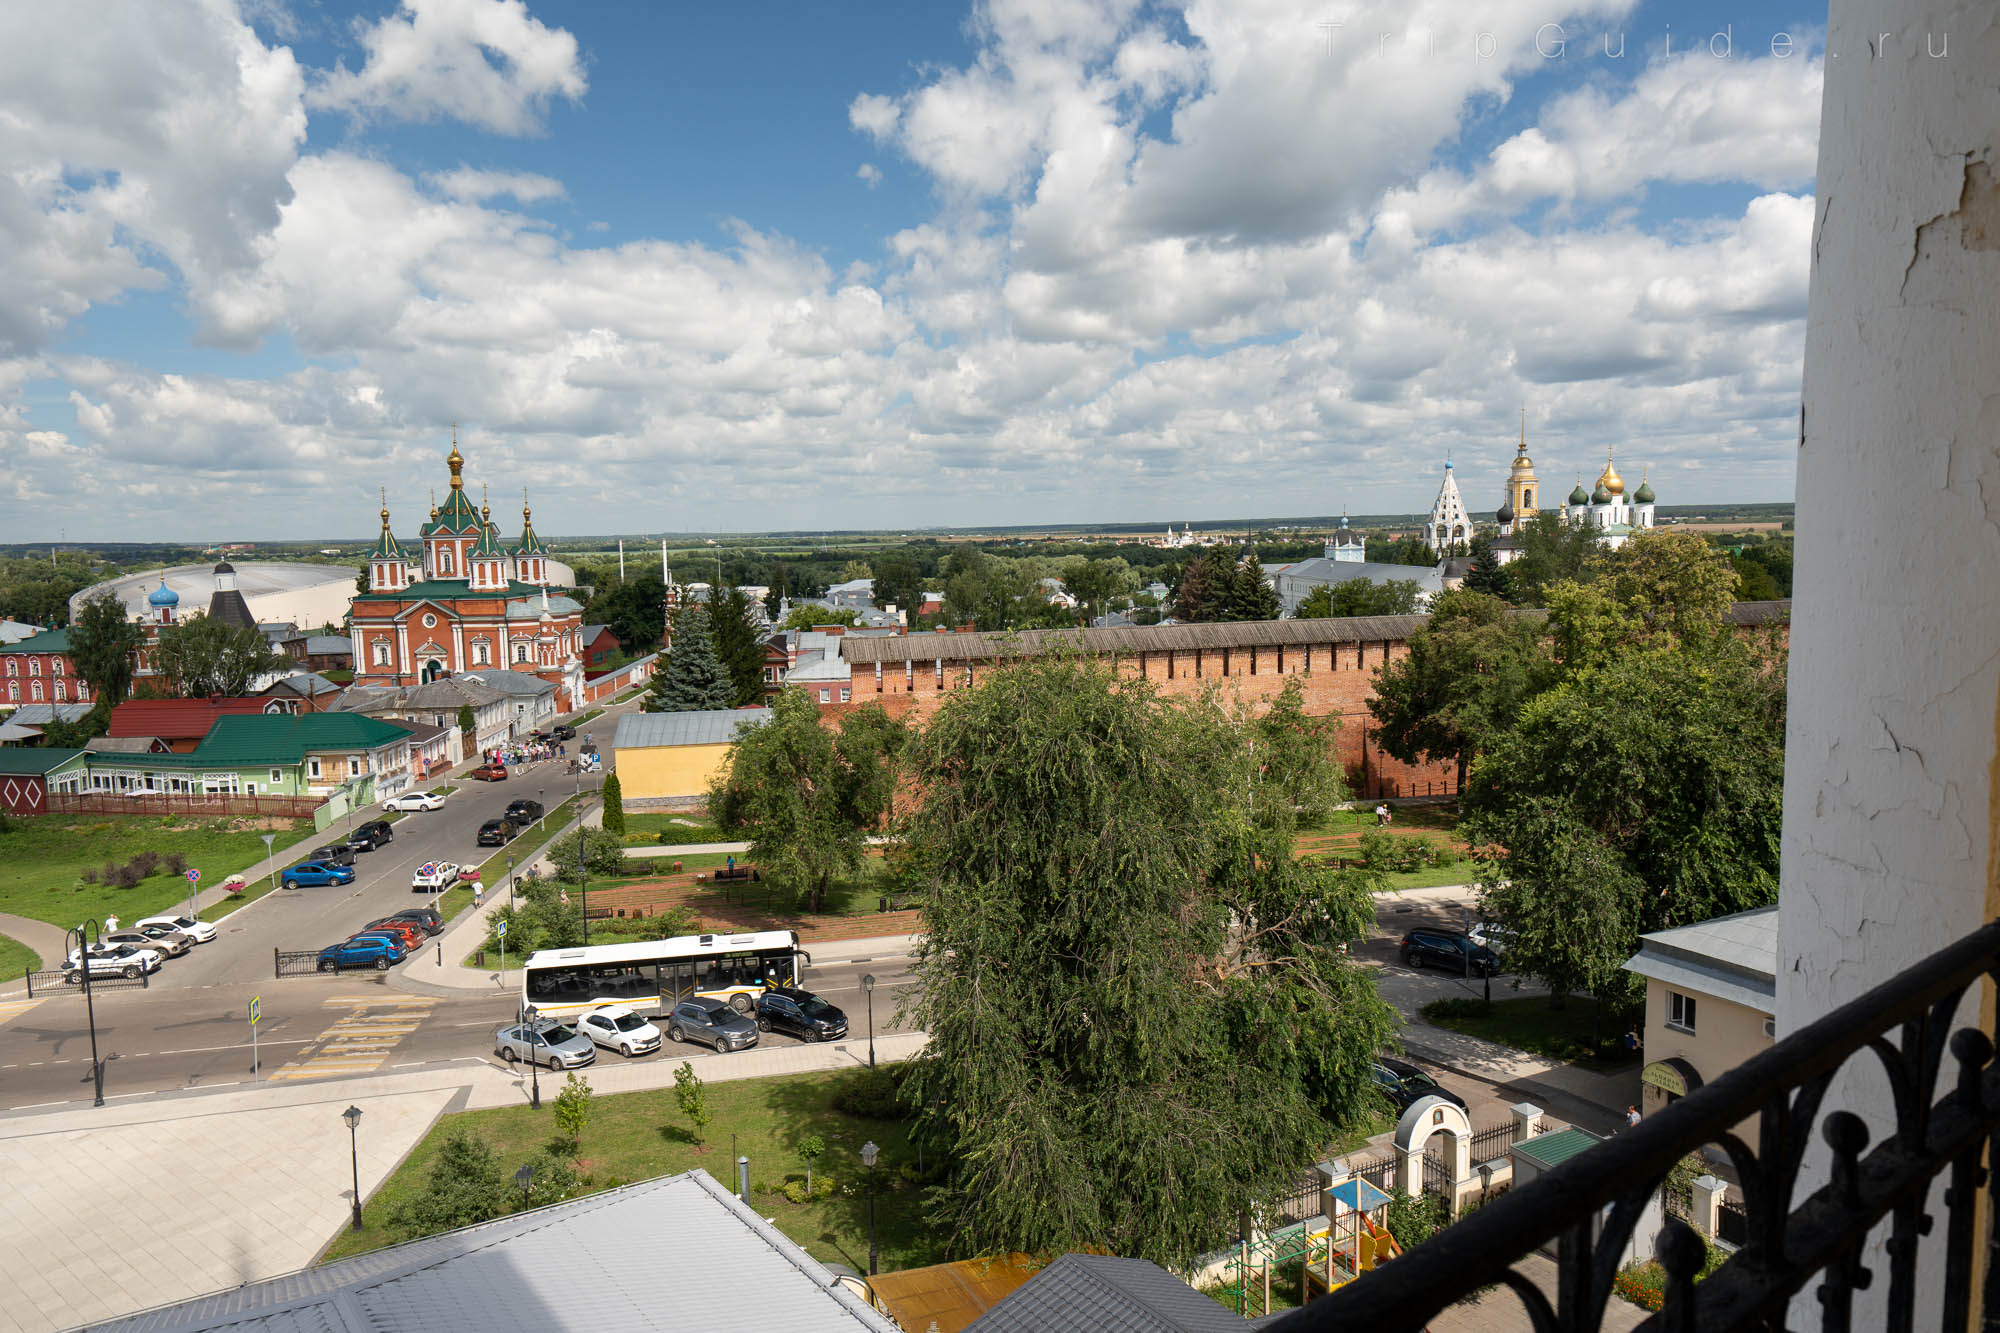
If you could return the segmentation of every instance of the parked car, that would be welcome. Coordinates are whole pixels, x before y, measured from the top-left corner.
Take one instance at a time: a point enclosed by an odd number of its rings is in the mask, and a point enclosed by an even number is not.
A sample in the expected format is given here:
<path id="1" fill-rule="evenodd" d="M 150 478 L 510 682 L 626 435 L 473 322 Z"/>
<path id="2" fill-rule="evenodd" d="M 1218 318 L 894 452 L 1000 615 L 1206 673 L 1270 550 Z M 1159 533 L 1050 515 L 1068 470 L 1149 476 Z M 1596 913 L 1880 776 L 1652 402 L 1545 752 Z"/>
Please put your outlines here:
<path id="1" fill-rule="evenodd" d="M 551 730 L 552 737 L 560 742 L 575 738 L 577 734 L 575 727 L 569 724 L 563 723 L 554 726 Z"/>
<path id="2" fill-rule="evenodd" d="M 700 996 L 679 1002 L 672 1012 L 667 1030 L 668 1037 L 676 1043 L 693 1041 L 712 1046 L 719 1054 L 756 1045 L 759 1037 L 757 1023 L 721 1001 Z"/>
<path id="3" fill-rule="evenodd" d="M 578 1024 L 578 1029 L 596 1045 L 617 1050 L 626 1057 L 647 1054 L 660 1049 L 664 1037 L 656 1026 L 632 1010 L 622 1006 L 606 1006 L 585 1015 Z"/>
<path id="4" fill-rule="evenodd" d="M 89 974 L 92 979 L 103 977 L 119 977 L 133 979 L 158 970 L 161 964 L 161 954 L 149 948 L 141 949 L 130 946 L 93 943 L 82 957 L 87 957 Z M 72 950 L 64 962 L 64 981 L 69 984 L 82 984 L 84 967 L 78 952 Z"/>
<path id="5" fill-rule="evenodd" d="M 496 1034 L 496 1055 L 510 1064 L 523 1059 L 552 1069 L 581 1067 L 595 1062 L 596 1044 L 572 1028 L 550 1020 L 538 1020 L 532 1023 L 502 1027 Z"/>
<path id="6" fill-rule="evenodd" d="M 1491 950 L 1478 944 L 1462 933 L 1430 929 L 1415 929 L 1405 935 L 1400 944 L 1402 961 L 1412 969 L 1433 966 L 1452 973 L 1485 977 L 1499 974 L 1501 961 Z"/>
<path id="7" fill-rule="evenodd" d="M 353 866 L 355 849 L 349 842 L 341 841 L 314 848 L 309 854 L 309 859 L 342 866 Z"/>
<path id="8" fill-rule="evenodd" d="M 411 951 L 421 947 L 427 938 L 427 933 L 420 924 L 404 919 L 389 917 L 372 922 L 356 935 L 385 934 L 397 939 L 403 944 L 406 950 Z"/>
<path id="9" fill-rule="evenodd" d="M 105 944 L 126 945 L 139 949 L 153 949 L 168 957 L 178 957 L 193 947 L 193 940 L 182 932 L 161 930 L 157 934 L 136 928 L 129 928 L 105 934 L 102 939 Z"/>
<path id="10" fill-rule="evenodd" d="M 1421 1069 L 1402 1061 L 1383 1057 L 1373 1062 L 1372 1071 L 1375 1083 L 1400 1113 L 1425 1096 L 1439 1096 L 1463 1109 L 1469 1109 L 1462 1097 L 1444 1087 Z"/>
<path id="11" fill-rule="evenodd" d="M 472 779 L 482 781 L 507 781 L 509 776 L 505 764 L 484 764 L 471 770 L 469 775 Z"/>
<path id="12" fill-rule="evenodd" d="M 520 827 L 535 822 L 545 815 L 545 807 L 541 802 L 530 798 L 520 798 L 510 802 L 503 815 Z"/>
<path id="13" fill-rule="evenodd" d="M 293 889 L 331 885 L 345 885 L 354 881 L 356 874 L 352 867 L 313 860 L 307 860 L 296 864 L 283 872 L 281 879 L 284 888 Z"/>
<path id="14" fill-rule="evenodd" d="M 317 967 L 320 972 L 330 972 L 349 967 L 371 967 L 384 972 L 405 956 L 394 942 L 384 937 L 363 936 L 328 946 L 319 953 Z"/>
<path id="15" fill-rule="evenodd" d="M 489 820 L 482 824 L 476 836 L 476 843 L 480 846 L 502 846 L 511 841 L 517 836 L 518 830 L 514 822 L 506 816 Z"/>
<path id="16" fill-rule="evenodd" d="M 758 997 L 756 1004 L 757 1025 L 760 1030 L 788 1033 L 808 1042 L 838 1040 L 848 1034 L 848 1019 L 842 1010 L 809 991 L 797 988 L 781 988 L 766 991 Z"/>
<path id="17" fill-rule="evenodd" d="M 461 867 L 455 862 L 427 862 L 413 873 L 412 889 L 416 891 L 441 892 L 456 887 L 459 883 Z"/>
<path id="18" fill-rule="evenodd" d="M 408 920 L 418 925 L 429 935 L 433 936 L 442 932 L 444 923 L 440 913 L 430 908 L 414 908 L 397 912 L 384 920 Z"/>
<path id="19" fill-rule="evenodd" d="M 385 809 L 403 811 L 430 811 L 442 808 L 446 804 L 445 797 L 432 792 L 422 791 L 412 791 L 392 798 L 382 803 Z"/>
<path id="20" fill-rule="evenodd" d="M 144 918 L 134 923 L 135 928 L 143 929 L 154 926 L 163 926 L 178 930 L 192 937 L 196 943 L 206 943 L 216 939 L 218 931 L 214 925 L 188 916 L 162 915 Z"/>
<path id="21" fill-rule="evenodd" d="M 384 820 L 374 820 L 365 823 L 348 835 L 348 843 L 357 851 L 372 851 L 394 839 L 393 825 Z"/>
<path id="22" fill-rule="evenodd" d="M 1489 949 L 1504 960 L 1504 955 L 1511 946 L 1515 938 L 1515 932 L 1495 922 L 1480 922 L 1471 927 L 1467 934 L 1474 943 Z"/>

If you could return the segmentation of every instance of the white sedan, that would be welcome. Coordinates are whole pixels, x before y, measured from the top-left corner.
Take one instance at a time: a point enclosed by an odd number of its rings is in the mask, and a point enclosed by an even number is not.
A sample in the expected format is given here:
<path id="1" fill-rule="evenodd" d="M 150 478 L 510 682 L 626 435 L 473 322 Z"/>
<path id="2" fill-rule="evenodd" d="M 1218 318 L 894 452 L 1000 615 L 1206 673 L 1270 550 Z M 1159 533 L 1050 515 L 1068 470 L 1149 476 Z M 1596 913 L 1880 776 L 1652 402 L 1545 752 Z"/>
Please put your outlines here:
<path id="1" fill-rule="evenodd" d="M 127 946 L 92 944 L 88 952 L 88 967 L 91 978 L 122 976 L 131 980 L 159 969 L 162 955 L 151 949 L 137 949 Z M 65 980 L 71 984 L 79 984 L 82 978 L 78 952 L 72 951 L 65 960 Z"/>
<path id="2" fill-rule="evenodd" d="M 431 811 L 443 808 L 446 802 L 444 797 L 431 792 L 414 791 L 391 798 L 383 803 L 383 808 L 387 810 L 408 811 Z"/>
<path id="3" fill-rule="evenodd" d="M 624 1006 L 608 1006 L 595 1010 L 584 1016 L 577 1025 L 580 1032 L 591 1039 L 596 1045 L 615 1050 L 628 1057 L 650 1053 L 659 1049 L 663 1040 L 661 1031 L 639 1014 Z"/>
<path id="4" fill-rule="evenodd" d="M 211 923 L 199 921 L 189 916 L 161 915 L 144 918 L 133 923 L 133 929 L 143 929 L 156 926 L 181 931 L 194 939 L 196 943 L 212 942 L 217 936 L 216 927 Z"/>
<path id="5" fill-rule="evenodd" d="M 461 868 L 457 863 L 445 862 L 426 862 L 413 873 L 412 889 L 416 891 L 444 891 L 457 887 L 461 879 Z"/>

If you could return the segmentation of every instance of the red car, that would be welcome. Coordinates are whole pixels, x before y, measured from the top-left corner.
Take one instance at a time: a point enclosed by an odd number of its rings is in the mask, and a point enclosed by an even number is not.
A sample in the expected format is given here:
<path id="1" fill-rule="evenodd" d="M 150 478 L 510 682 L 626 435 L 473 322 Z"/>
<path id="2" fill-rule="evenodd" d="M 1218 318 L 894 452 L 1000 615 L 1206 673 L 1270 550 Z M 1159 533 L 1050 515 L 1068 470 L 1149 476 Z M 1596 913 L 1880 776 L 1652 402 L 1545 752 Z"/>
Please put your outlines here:
<path id="1" fill-rule="evenodd" d="M 413 951 L 423 946 L 427 936 L 422 926 L 413 921 L 391 917 L 373 923 L 364 931 L 357 934 L 388 935 L 399 939 L 406 951 Z"/>
<path id="2" fill-rule="evenodd" d="M 487 764 L 474 768 L 469 775 L 472 779 L 484 781 L 504 781 L 508 779 L 508 773 L 504 764 Z"/>

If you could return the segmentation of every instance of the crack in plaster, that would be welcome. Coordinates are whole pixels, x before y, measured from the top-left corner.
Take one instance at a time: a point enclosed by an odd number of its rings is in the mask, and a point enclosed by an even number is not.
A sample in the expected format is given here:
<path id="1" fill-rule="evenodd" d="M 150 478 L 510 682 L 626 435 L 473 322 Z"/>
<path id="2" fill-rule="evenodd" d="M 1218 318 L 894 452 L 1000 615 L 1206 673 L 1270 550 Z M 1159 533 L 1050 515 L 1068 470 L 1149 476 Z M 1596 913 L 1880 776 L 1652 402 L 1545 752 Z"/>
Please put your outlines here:
<path id="1" fill-rule="evenodd" d="M 1961 249 L 1977 252 L 2000 252 L 2000 181 L 1996 181 L 1991 168 L 1977 150 L 1961 154 L 1961 189 L 1955 208 L 1934 215 L 1915 227 L 1910 257 L 1899 285 L 1898 300 L 1905 299 L 1910 278 L 1932 239 L 1934 230 L 1947 223 L 1956 224 Z M 1936 240 L 1942 244 L 1941 233 Z"/>

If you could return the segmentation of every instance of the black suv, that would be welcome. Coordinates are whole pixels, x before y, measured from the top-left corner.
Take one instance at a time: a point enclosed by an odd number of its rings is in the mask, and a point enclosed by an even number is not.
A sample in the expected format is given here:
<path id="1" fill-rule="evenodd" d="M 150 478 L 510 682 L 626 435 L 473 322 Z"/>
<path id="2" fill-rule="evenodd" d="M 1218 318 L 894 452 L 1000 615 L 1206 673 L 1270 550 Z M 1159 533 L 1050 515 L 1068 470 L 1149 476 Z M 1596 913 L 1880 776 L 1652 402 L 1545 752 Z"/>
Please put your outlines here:
<path id="1" fill-rule="evenodd" d="M 1491 950 L 1475 943 L 1463 933 L 1431 929 L 1415 929 L 1405 935 L 1400 944 L 1401 960 L 1414 970 L 1430 965 L 1451 973 L 1484 977 L 1499 974 L 1501 961 Z"/>
<path id="2" fill-rule="evenodd" d="M 564 741 L 575 738 L 577 734 L 575 727 L 568 724 L 559 724 L 553 727 L 550 734 L 556 741 Z"/>
<path id="3" fill-rule="evenodd" d="M 788 1033 L 808 1042 L 837 1040 L 848 1035 L 848 1021 L 843 1011 L 811 992 L 796 988 L 769 989 L 758 997 L 756 1006 L 758 1027 L 762 1030 Z"/>
<path id="4" fill-rule="evenodd" d="M 371 851 L 394 839 L 393 828 L 388 821 L 376 820 L 364 824 L 348 835 L 347 842 L 356 851 Z"/>
<path id="5" fill-rule="evenodd" d="M 307 859 L 325 863 L 351 867 L 354 863 L 355 847 L 351 844 L 343 841 L 314 848 Z"/>
<path id="6" fill-rule="evenodd" d="M 518 826 L 524 826 L 542 818 L 545 812 L 541 802 L 526 798 L 519 798 L 508 804 L 503 817 L 513 822 Z"/>
<path id="7" fill-rule="evenodd" d="M 502 846 L 517 836 L 518 827 L 509 816 L 489 820 L 482 824 L 477 834 L 476 841 L 479 846 Z"/>
<path id="8" fill-rule="evenodd" d="M 1461 1110 L 1468 1109 L 1463 1099 L 1436 1082 L 1431 1076 L 1414 1066 L 1398 1060 L 1379 1057 L 1372 1065 L 1372 1073 L 1376 1086 L 1393 1104 L 1397 1112 L 1405 1111 L 1415 1102 L 1423 1097 L 1435 1095 L 1459 1106 Z"/>
<path id="9" fill-rule="evenodd" d="M 434 936 L 442 932 L 444 923 L 440 914 L 432 908 L 413 908 L 394 913 L 384 920 L 403 920 L 412 922 L 422 927 L 427 935 Z"/>

